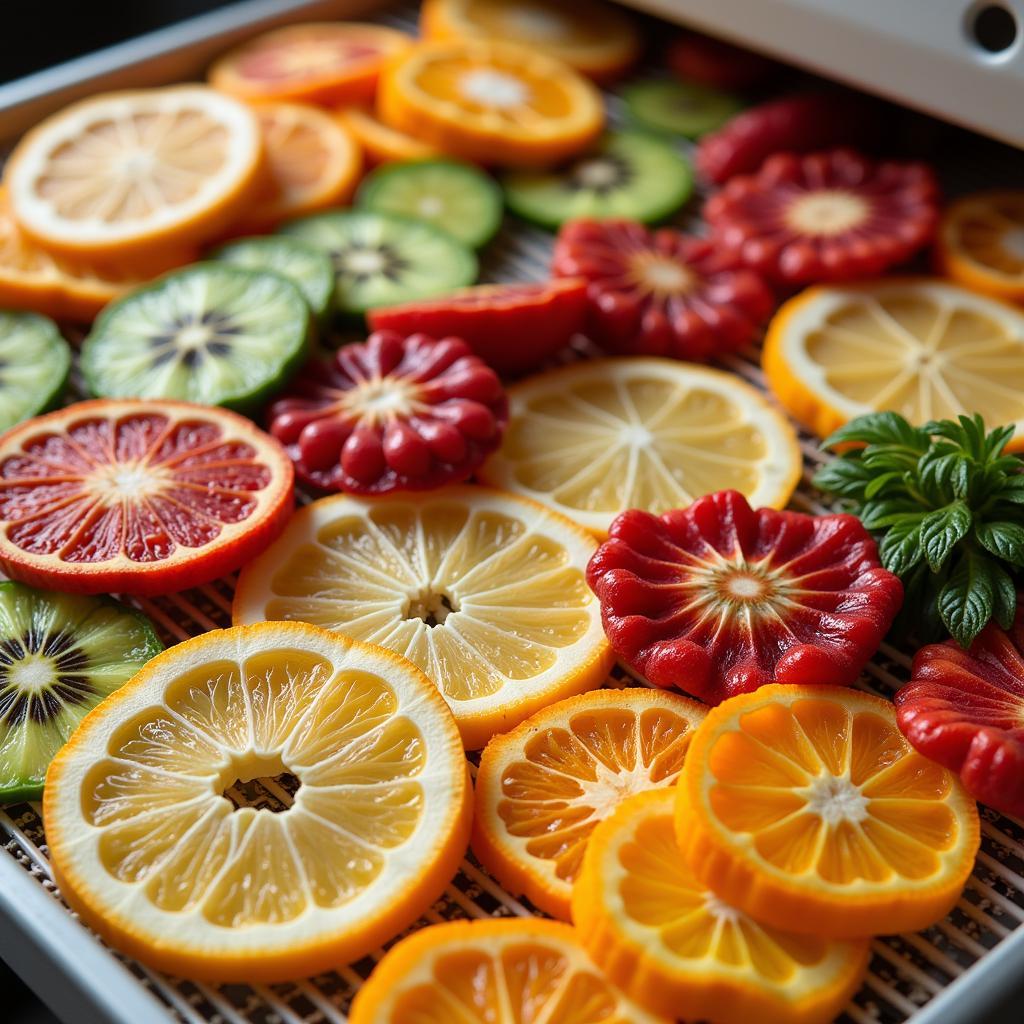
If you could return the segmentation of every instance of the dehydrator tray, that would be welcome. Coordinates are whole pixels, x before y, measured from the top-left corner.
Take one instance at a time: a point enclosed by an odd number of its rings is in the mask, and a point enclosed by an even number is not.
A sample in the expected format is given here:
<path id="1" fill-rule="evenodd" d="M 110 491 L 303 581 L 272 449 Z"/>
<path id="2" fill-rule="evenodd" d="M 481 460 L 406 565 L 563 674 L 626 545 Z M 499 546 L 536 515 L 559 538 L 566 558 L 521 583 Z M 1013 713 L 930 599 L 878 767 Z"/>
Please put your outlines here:
<path id="1" fill-rule="evenodd" d="M 384 950 L 335 971 L 284 985 L 212 985 L 161 975 L 108 949 L 69 912 L 52 880 L 39 804 L 27 803 L 0 808 L 0 954 L 67 1024 L 344 1024 L 350 1001 Z M 982 808 L 982 842 L 975 869 L 954 911 L 926 932 L 875 939 L 866 982 L 839 1019 L 843 1024 L 992 1024 L 994 1008 L 1024 983 L 1024 822 Z M 362 15 L 373 4 L 250 0 L 36 77 L 0 90 L 0 147 L 13 141 L 29 112 L 36 118 L 78 95 L 114 85 L 150 84 L 196 74 L 209 57 L 229 42 L 279 21 Z M 966 134 L 944 148 L 938 167 L 947 194 L 1019 183 L 1024 172 L 1024 154 Z M 233 576 L 193 591 L 133 602 L 152 618 L 168 645 L 229 623 Z M 532 915 L 535 910 L 503 890 L 469 855 L 443 896 L 414 928 L 449 919 Z M 510 220 L 484 254 L 484 280 L 529 280 L 546 276 L 551 244 L 550 234 Z M 909 677 L 910 653 L 884 644 L 859 683 L 865 689 L 888 697 Z M 827 512 L 808 481 L 822 458 L 814 439 L 801 435 L 806 473 L 790 505 L 801 511 Z M 275 786 L 253 782 L 231 792 L 236 802 L 265 807 L 287 796 Z M 759 388 L 764 387 L 755 346 L 724 364 Z M 405 5 L 392 9 L 378 4 L 375 17 L 398 28 L 413 29 L 416 8 Z M 678 220 L 694 228 L 699 196 Z M 634 682 L 620 669 L 614 670 L 611 683 Z M 619 113 L 611 100 L 612 120 Z M 589 355 L 583 346 L 574 357 Z"/>

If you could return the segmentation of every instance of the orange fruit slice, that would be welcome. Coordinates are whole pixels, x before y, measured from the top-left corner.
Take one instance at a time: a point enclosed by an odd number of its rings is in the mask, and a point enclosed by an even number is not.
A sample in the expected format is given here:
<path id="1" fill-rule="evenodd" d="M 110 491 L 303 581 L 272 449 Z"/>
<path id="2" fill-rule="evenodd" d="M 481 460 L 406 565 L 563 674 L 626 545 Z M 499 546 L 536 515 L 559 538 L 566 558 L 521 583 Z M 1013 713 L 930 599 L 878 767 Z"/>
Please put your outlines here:
<path id="1" fill-rule="evenodd" d="M 677 838 L 694 876 L 723 899 L 766 924 L 811 935 L 849 937 L 919 930 L 937 922 L 953 907 L 971 871 L 980 840 L 977 807 L 954 774 L 916 753 L 899 732 L 892 704 L 880 698 L 839 687 L 805 687 L 772 684 L 731 699 L 711 710 L 692 740 L 677 789 Z"/>
<path id="2" fill-rule="evenodd" d="M 830 1024 L 860 985 L 867 967 L 870 949 L 868 940 L 844 941 L 782 931 L 762 924 L 719 898 L 696 878 L 679 854 L 673 824 L 674 793 L 669 790 L 656 790 L 629 797 L 593 832 L 573 895 L 573 918 L 580 941 L 610 980 L 651 1012 L 693 1020 L 713 1019 L 720 1024 Z"/>
<path id="3" fill-rule="evenodd" d="M 306 104 L 290 103 L 267 103 L 255 108 L 262 132 L 268 175 L 262 194 L 248 205 L 242 217 L 232 227 L 233 233 L 256 233 L 273 227 L 287 219 L 345 203 L 349 198 L 360 175 L 362 160 L 359 146 L 352 134 L 336 119 L 323 111 Z"/>
<path id="4" fill-rule="evenodd" d="M 970 288 L 1001 298 L 1013 301 L 1024 300 L 1024 191 L 996 191 L 967 196 L 952 203 L 943 214 L 936 241 L 936 262 L 940 271 Z"/>
<path id="5" fill-rule="evenodd" d="M 511 43 L 486 40 L 441 40 L 419 44 L 404 56 L 390 63 L 382 75 L 378 95 L 378 110 L 383 120 L 394 128 L 416 136 L 450 154 L 488 164 L 543 165 L 566 158 L 595 140 L 604 126 L 603 99 L 593 85 L 563 63 L 531 49 Z"/>
<path id="6" fill-rule="evenodd" d="M 1009 443 L 1010 451 L 1024 448 L 1024 311 L 942 280 L 922 278 L 897 278 L 837 286 L 811 287 L 784 304 L 770 323 L 761 357 L 767 382 L 784 408 L 800 423 L 823 438 L 856 416 L 879 411 L 896 411 L 915 425 L 983 410 L 989 423 L 1015 423 L 1018 435 Z"/>
<path id="7" fill-rule="evenodd" d="M 4 178 L 14 215 L 25 231 L 46 246 L 74 256 L 99 260 L 203 242 L 227 226 L 250 200 L 262 169 L 262 144 L 258 122 L 249 107 L 204 86 L 185 85 L 164 88 L 103 94 L 74 103 L 40 123 L 20 140 L 8 162 Z"/>
<path id="8" fill-rule="evenodd" d="M 640 37 L 632 21 L 620 10 L 597 0 L 581 4 L 576 0 L 426 0 L 421 8 L 420 27 L 424 37 L 434 39 L 459 38 L 479 38 L 505 40 L 530 47 L 563 61 L 581 73 L 602 82 L 620 75 L 639 55 L 641 44 Z"/>
<path id="9" fill-rule="evenodd" d="M 84 720 L 50 765 L 44 795 L 44 813 L 52 866 L 63 897 L 110 945 L 160 970 L 192 978 L 271 982 L 316 973 L 359 958 L 411 923 L 440 895 L 466 850 L 471 810 L 469 778 L 457 730 L 443 701 L 422 673 L 396 655 L 302 623 L 267 623 L 210 632 L 177 645 L 155 658 Z M 259 779 L 262 798 L 248 799 L 241 785 Z"/>
<path id="10" fill-rule="evenodd" d="M 668 691 L 633 688 L 596 690 L 541 709 L 510 732 L 494 737 L 483 752 L 476 780 L 472 850 L 487 870 L 515 895 L 524 894 L 539 908 L 557 918 L 569 920 L 571 894 L 589 837 L 598 823 L 612 812 L 619 801 L 630 794 L 675 783 L 694 730 L 706 714 L 703 705 Z"/>
<path id="11" fill-rule="evenodd" d="M 451 705 L 468 749 L 480 749 L 495 732 L 507 730 L 555 700 L 598 687 L 614 661 L 601 624 L 598 602 L 585 583 L 584 570 L 597 544 L 574 524 L 531 502 L 484 488 L 456 485 L 420 495 L 364 499 L 343 495 L 322 499 L 298 511 L 281 539 L 242 571 L 234 596 L 233 621 L 245 624 L 276 618 L 308 621 L 387 648 L 408 658 L 431 678 Z"/>
<path id="12" fill-rule="evenodd" d="M 454 921 L 429 927 L 410 935 L 390 950 L 355 997 L 348 1020 L 350 1024 L 566 1024 L 669 1024 L 669 1019 L 652 1016 L 611 986 L 585 954 L 572 928 L 566 924 L 536 919 Z"/>
<path id="13" fill-rule="evenodd" d="M 395 161 L 426 159 L 438 155 L 439 150 L 412 135 L 401 132 L 383 123 L 368 109 L 357 106 L 339 108 L 336 115 L 343 126 L 347 128 L 359 143 L 369 164 L 376 164 Z"/>
<path id="14" fill-rule="evenodd" d="M 411 44 L 410 36 L 396 30 L 377 25 L 349 22 L 299 24 L 271 30 L 229 51 L 214 63 L 208 73 L 208 80 L 216 88 L 248 102 L 291 101 L 328 105 L 335 104 L 369 102 L 375 94 L 378 76 L 385 61 Z"/>

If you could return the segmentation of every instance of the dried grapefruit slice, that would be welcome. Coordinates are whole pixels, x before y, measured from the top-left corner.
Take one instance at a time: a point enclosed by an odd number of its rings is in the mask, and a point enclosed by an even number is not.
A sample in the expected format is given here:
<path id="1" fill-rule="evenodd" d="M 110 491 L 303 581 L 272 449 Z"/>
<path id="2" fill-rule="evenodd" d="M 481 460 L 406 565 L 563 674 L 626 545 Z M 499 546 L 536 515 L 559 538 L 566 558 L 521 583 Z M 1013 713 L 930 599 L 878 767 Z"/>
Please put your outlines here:
<path id="1" fill-rule="evenodd" d="M 415 920 L 439 896 L 464 854 L 471 820 L 470 785 L 457 729 L 442 699 L 421 672 L 394 654 L 303 623 L 264 623 L 257 626 L 214 631 L 177 645 L 153 660 L 86 719 L 50 766 L 43 805 L 50 853 L 61 893 L 88 924 L 113 946 L 159 969 L 193 978 L 265 982 L 312 974 L 361 957 Z M 239 789 L 258 778 L 264 795 L 255 807 Z"/>
<path id="2" fill-rule="evenodd" d="M 477 1024 L 669 1024 L 669 1019 L 651 1015 L 613 988 L 584 953 L 573 929 L 566 924 L 538 919 L 452 921 L 418 931 L 395 946 L 378 965 L 367 983 L 362 986 L 352 1006 L 348 1024 Z"/>
<path id="3" fill-rule="evenodd" d="M 866 969 L 870 951 L 868 940 L 841 941 L 792 933 L 761 924 L 722 900 L 696 879 L 680 856 L 673 825 L 674 793 L 660 790 L 628 797 L 593 833 L 573 895 L 573 918 L 580 941 L 608 977 L 649 1011 L 693 1020 L 713 1018 L 719 1024 L 830 1024 L 858 987 Z"/>
<path id="4" fill-rule="evenodd" d="M 473 852 L 488 871 L 513 893 L 526 895 L 537 907 L 555 917 L 569 921 L 572 886 L 578 874 L 589 837 L 598 824 L 629 794 L 674 785 L 694 731 L 706 712 L 702 704 L 676 695 L 642 688 L 596 690 L 543 708 L 510 732 L 494 737 L 483 752 L 476 780 Z"/>
<path id="5" fill-rule="evenodd" d="M 358 106 L 342 107 L 336 114 L 342 125 L 347 128 L 360 144 L 367 162 L 372 165 L 393 161 L 427 159 L 439 155 L 439 150 L 413 136 L 392 128 L 381 121 L 368 109 Z"/>
<path id="6" fill-rule="evenodd" d="M 282 529 L 291 512 L 293 473 L 290 461 L 279 444 L 242 417 L 224 410 L 172 401 L 86 401 L 21 424 L 0 437 L 0 566 L 10 577 L 39 586 L 80 593 L 122 592 L 146 594 L 165 593 L 200 585 L 237 568 L 260 552 Z"/>
<path id="7" fill-rule="evenodd" d="M 204 86 L 185 85 L 155 89 L 102 94 L 68 106 L 27 133 L 12 153 L 4 177 L 14 214 L 23 229 L 46 246 L 79 257 L 102 259 L 202 242 L 229 225 L 251 198 L 262 171 L 262 144 L 257 118 L 244 104 Z"/>

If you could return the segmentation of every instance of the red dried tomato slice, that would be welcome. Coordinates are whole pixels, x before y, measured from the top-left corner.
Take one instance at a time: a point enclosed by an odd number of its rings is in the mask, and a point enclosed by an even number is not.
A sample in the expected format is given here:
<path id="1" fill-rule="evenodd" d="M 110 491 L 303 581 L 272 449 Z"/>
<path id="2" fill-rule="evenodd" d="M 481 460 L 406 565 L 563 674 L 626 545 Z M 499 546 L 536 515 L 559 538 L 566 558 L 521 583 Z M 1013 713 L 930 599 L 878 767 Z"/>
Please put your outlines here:
<path id="1" fill-rule="evenodd" d="M 516 375 L 533 370 L 568 344 L 572 337 L 583 330 L 587 304 L 587 284 L 579 278 L 536 283 L 483 285 L 461 289 L 445 297 L 372 310 L 366 316 L 373 330 L 392 330 L 405 335 L 421 332 L 434 337 L 455 336 L 465 341 L 475 353 L 501 374 Z"/>
<path id="2" fill-rule="evenodd" d="M 557 277 L 583 277 L 588 283 L 587 334 L 600 345 L 616 353 L 655 355 L 701 361 L 738 349 L 753 340 L 774 306 L 773 293 L 760 275 L 739 265 L 735 257 L 724 253 L 705 239 L 688 236 L 670 227 L 652 231 L 637 222 L 622 220 L 577 220 L 564 225 L 556 241 L 552 270 Z"/>
<path id="3" fill-rule="evenodd" d="M 852 150 L 837 149 L 808 155 L 781 154 L 771 157 L 755 175 L 734 177 L 706 203 L 704 214 L 712 229 L 714 242 L 733 255 L 738 261 L 773 280 L 790 285 L 842 281 L 871 276 L 906 260 L 932 239 L 939 217 L 939 190 L 933 171 L 923 163 L 874 162 Z"/>
<path id="4" fill-rule="evenodd" d="M 985 628 L 967 652 L 953 641 L 925 646 L 915 654 L 910 682 L 896 693 L 897 721 L 908 741 L 923 755 L 958 773 L 971 796 L 995 809 L 1016 816 L 1024 816 L 1024 608 L 1008 632 L 993 624 Z"/>
<path id="5" fill-rule="evenodd" d="M 781 70 L 780 65 L 772 59 L 717 38 L 692 31 L 684 31 L 670 44 L 666 58 L 668 65 L 677 76 L 688 82 L 697 82 L 722 90 L 746 90 Z"/>
<path id="6" fill-rule="evenodd" d="M 587 579 L 601 603 L 605 631 L 616 652 L 657 686 L 681 688 L 711 704 L 770 683 L 851 685 L 886 633 L 902 601 L 902 583 L 880 565 L 875 543 L 857 518 L 849 515 L 812 515 L 764 508 L 754 511 L 738 491 L 720 491 L 659 517 L 634 509 L 619 515 L 588 566 Z"/>
<path id="7" fill-rule="evenodd" d="M 458 338 L 436 340 L 422 333 L 405 337 L 393 331 L 377 331 L 364 343 L 344 346 L 331 359 L 314 361 L 292 382 L 288 395 L 274 403 L 270 410 L 271 433 L 284 443 L 301 480 L 320 489 L 365 494 L 382 494 L 397 490 L 420 490 L 467 478 L 499 443 L 507 418 L 507 400 L 497 375 Z"/>

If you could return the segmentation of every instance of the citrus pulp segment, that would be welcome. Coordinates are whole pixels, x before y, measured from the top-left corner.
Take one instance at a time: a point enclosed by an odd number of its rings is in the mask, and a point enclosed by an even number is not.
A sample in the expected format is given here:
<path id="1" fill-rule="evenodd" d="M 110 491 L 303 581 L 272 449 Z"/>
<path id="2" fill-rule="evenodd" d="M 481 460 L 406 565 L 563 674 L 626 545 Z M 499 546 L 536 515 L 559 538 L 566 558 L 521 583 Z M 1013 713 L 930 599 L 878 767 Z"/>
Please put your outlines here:
<path id="1" fill-rule="evenodd" d="M 569 921 L 572 889 L 593 829 L 632 793 L 674 785 L 694 731 L 706 712 L 701 704 L 678 695 L 637 687 L 597 690 L 544 707 L 511 731 L 493 738 L 484 751 L 476 778 L 474 828 L 471 844 L 478 861 L 513 894 L 524 894 L 542 911 Z"/>
<path id="2" fill-rule="evenodd" d="M 808 935 L 852 937 L 923 929 L 941 919 L 953 907 L 971 871 L 980 840 L 977 807 L 953 773 L 919 755 L 900 734 L 890 702 L 846 688 L 770 685 L 727 701 L 712 710 L 694 736 L 677 788 L 676 832 L 684 857 L 697 878 L 723 899 L 762 922 Z"/>
<path id="3" fill-rule="evenodd" d="M 175 646 L 151 662 L 86 720 L 49 768 L 44 807 L 50 853 L 61 892 L 87 923 L 111 944 L 159 969 L 192 978 L 266 982 L 317 973 L 361 957 L 411 923 L 435 900 L 456 870 L 469 836 L 471 798 L 467 767 L 452 717 L 432 685 L 413 665 L 390 653 L 303 623 L 265 623 L 207 633 Z M 262 780 L 281 808 L 238 806 L 227 790 L 254 779 Z"/>
<path id="4" fill-rule="evenodd" d="M 584 579 L 585 567 L 596 546 L 590 537 L 566 520 L 533 503 L 484 488 L 455 486 L 421 495 L 371 500 L 340 496 L 322 499 L 298 511 L 281 540 L 242 571 L 235 594 L 232 619 L 239 624 L 284 619 L 308 621 L 401 653 L 425 672 L 451 705 L 467 749 L 480 749 L 494 733 L 509 729 L 552 701 L 598 687 L 613 662 L 601 626 L 598 606 Z"/>
<path id="5" fill-rule="evenodd" d="M 763 352 L 764 373 L 778 400 L 797 421 L 823 438 L 856 416 L 878 411 L 896 411 L 915 425 L 983 410 L 988 422 L 1015 424 L 1018 433 L 1008 446 L 1012 451 L 1024 445 L 1024 314 L 1017 308 L 938 279 L 896 278 L 849 285 L 809 288 L 782 306 L 769 325 Z"/>
<path id="6" fill-rule="evenodd" d="M 757 391 L 733 375 L 663 358 L 584 361 L 528 379 L 509 388 L 510 420 L 502 448 L 483 465 L 480 476 L 488 483 L 542 502 L 602 536 L 616 514 L 636 506 L 656 514 L 691 503 L 696 497 L 725 487 L 743 493 L 753 505 L 784 506 L 800 478 L 801 458 L 795 434 L 786 421 Z"/>
<path id="7" fill-rule="evenodd" d="M 58 403 L 66 383 L 71 365 L 71 349 L 53 322 L 37 314 L 0 311 L 0 432 Z"/>
<path id="8" fill-rule="evenodd" d="M 790 933 L 760 923 L 724 901 L 699 882 L 680 857 L 673 824 L 674 793 L 660 789 L 627 798 L 593 833 L 573 895 L 573 921 L 582 944 L 611 981 L 649 1010 L 689 1020 L 713 1019 L 721 1024 L 746 1024 L 753 1019 L 764 1024 L 830 1024 L 860 985 L 870 953 L 868 940 L 842 941 Z"/>
<path id="9" fill-rule="evenodd" d="M 34 585 L 81 593 L 123 592 L 145 594 L 166 593 L 205 583 L 235 569 L 261 551 L 282 530 L 293 506 L 291 463 L 278 443 L 233 412 L 178 402 L 97 400 L 79 403 L 19 425 L 0 437 L 0 565 L 9 576 Z"/>
<path id="10" fill-rule="evenodd" d="M 612 986 L 585 954 L 572 928 L 566 924 L 538 919 L 453 921 L 421 929 L 391 949 L 356 995 L 348 1024 L 452 1024 L 456 1021 L 493 1024 L 669 1024 L 669 1020 L 649 1014 Z"/>
<path id="11" fill-rule="evenodd" d="M 180 86 L 103 94 L 75 103 L 40 123 L 22 138 L 7 163 L 4 180 L 18 224 L 43 244 L 70 254 L 100 258 L 202 242 L 228 226 L 252 196 L 262 172 L 262 145 L 258 122 L 252 111 L 238 101 L 203 86 Z"/>

